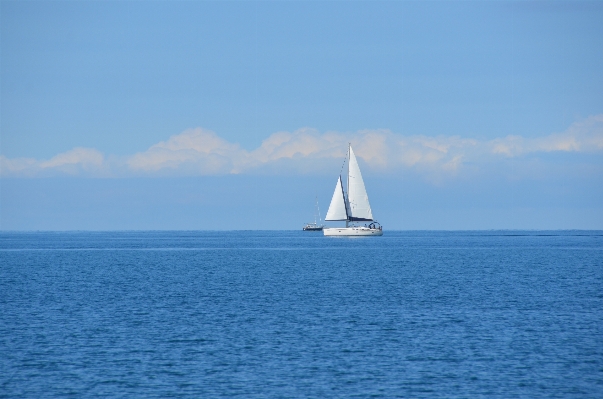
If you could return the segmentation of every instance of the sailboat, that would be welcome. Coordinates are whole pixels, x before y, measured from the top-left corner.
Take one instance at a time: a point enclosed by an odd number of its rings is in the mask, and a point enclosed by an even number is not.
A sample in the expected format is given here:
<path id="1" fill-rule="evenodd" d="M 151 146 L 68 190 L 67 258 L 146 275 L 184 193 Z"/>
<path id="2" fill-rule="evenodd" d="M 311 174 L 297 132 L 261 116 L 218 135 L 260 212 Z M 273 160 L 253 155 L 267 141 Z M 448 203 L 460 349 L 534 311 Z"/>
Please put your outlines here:
<path id="1" fill-rule="evenodd" d="M 326 216 L 324 221 L 346 221 L 345 227 L 331 228 L 324 228 L 323 232 L 325 236 L 383 236 L 383 231 L 381 225 L 374 220 L 363 180 L 357 160 L 350 144 L 348 154 L 347 194 L 344 190 L 341 175 L 338 178 L 333 196 Z M 371 222 L 367 225 L 362 226 L 357 224 L 349 225 L 355 222 Z"/>
<path id="2" fill-rule="evenodd" d="M 316 211 L 313 223 L 307 223 L 303 228 L 304 231 L 322 231 L 324 227 L 321 222 L 322 222 L 320 215 L 320 212 L 317 197 L 316 200 Z M 318 219 L 321 224 L 317 224 L 317 216 L 318 214 Z"/>

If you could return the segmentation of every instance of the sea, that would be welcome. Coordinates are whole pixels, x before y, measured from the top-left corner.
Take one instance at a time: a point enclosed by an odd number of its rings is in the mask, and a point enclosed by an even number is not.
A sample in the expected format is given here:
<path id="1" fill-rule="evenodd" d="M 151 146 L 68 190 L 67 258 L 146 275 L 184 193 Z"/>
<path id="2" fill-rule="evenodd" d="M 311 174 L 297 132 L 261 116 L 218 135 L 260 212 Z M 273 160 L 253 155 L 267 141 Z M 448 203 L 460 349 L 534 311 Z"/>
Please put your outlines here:
<path id="1" fill-rule="evenodd" d="M 234 398 L 603 398 L 603 231 L 385 231 L 383 237 L 324 237 L 320 232 L 282 231 L 0 232 L 0 398 Z"/>

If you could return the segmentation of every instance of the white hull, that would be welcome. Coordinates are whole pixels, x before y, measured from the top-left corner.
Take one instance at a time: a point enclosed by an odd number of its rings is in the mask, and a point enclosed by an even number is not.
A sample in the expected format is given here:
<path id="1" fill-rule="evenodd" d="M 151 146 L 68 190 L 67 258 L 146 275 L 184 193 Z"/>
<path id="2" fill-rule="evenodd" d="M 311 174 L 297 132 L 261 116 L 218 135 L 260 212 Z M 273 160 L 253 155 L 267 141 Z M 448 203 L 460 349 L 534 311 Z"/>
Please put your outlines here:
<path id="1" fill-rule="evenodd" d="M 382 236 L 384 232 L 380 229 L 372 229 L 365 227 L 348 227 L 346 228 L 327 228 L 323 229 L 324 236 Z"/>

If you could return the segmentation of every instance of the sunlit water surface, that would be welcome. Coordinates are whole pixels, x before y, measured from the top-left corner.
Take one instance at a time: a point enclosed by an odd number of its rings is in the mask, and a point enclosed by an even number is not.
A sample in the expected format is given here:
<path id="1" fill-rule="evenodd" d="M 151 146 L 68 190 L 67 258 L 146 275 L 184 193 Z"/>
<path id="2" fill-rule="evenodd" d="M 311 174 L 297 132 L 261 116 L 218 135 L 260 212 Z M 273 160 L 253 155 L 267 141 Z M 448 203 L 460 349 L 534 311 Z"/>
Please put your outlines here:
<path id="1" fill-rule="evenodd" d="M 517 232 L 388 232 L 377 238 L 324 238 L 321 233 L 273 231 L 267 232 L 206 232 L 0 233 L 0 396 L 13 397 L 337 397 L 576 397 L 603 397 L 603 231 Z"/>

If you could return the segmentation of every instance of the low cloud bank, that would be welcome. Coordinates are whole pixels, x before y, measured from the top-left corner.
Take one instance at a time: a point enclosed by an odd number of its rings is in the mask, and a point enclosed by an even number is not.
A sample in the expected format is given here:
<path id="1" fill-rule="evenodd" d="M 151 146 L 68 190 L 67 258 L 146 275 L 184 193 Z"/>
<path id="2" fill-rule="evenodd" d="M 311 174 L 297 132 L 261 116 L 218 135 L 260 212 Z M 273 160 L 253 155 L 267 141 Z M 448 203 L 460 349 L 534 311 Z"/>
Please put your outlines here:
<path id="1" fill-rule="evenodd" d="M 29 177 L 63 175 L 75 175 L 99 177 L 189 175 L 210 175 L 252 173 L 324 173 L 324 165 L 332 165 L 344 159 L 348 141 L 352 144 L 358 157 L 372 170 L 385 172 L 406 169 L 433 174 L 455 174 L 468 163 L 477 165 L 507 158 L 523 157 L 535 153 L 565 152 L 594 153 L 603 151 L 603 113 L 573 124 L 564 132 L 537 138 L 526 138 L 519 136 L 509 136 L 486 141 L 462 138 L 458 136 L 403 136 L 387 130 L 364 130 L 353 133 L 328 132 L 322 133 L 310 128 L 305 128 L 292 132 L 278 132 L 271 135 L 256 150 L 248 151 L 219 137 L 216 133 L 200 128 L 187 130 L 153 146 L 143 152 L 120 158 L 112 156 L 106 157 L 95 149 L 79 147 L 57 155 L 48 160 L 38 160 L 31 158 L 10 158 L 0 155 L 0 177 Z"/>
<path id="2" fill-rule="evenodd" d="M 90 174 L 97 175 L 104 170 L 108 173 L 108 167 L 104 155 L 96 149 L 77 147 L 65 152 L 57 155 L 48 160 L 38 160 L 31 158 L 21 158 L 9 159 L 0 154 L 0 176 L 4 177 L 9 176 L 25 177 L 46 176 L 61 174 L 68 175 L 73 175 Z"/>

